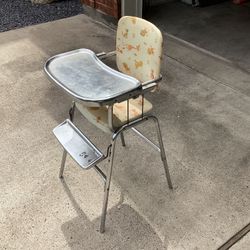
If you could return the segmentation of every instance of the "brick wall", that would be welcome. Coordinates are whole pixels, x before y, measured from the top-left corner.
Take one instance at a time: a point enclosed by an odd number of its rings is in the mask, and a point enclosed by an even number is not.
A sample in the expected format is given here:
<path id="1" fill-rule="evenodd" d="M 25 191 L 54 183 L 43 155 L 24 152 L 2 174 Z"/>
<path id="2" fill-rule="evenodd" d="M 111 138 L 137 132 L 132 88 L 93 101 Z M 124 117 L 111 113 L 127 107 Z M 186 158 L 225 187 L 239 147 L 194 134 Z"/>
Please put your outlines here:
<path id="1" fill-rule="evenodd" d="M 83 4 L 85 4 L 94 8 L 108 15 L 112 16 L 116 18 L 119 18 L 121 15 L 121 0 L 81 0 Z"/>

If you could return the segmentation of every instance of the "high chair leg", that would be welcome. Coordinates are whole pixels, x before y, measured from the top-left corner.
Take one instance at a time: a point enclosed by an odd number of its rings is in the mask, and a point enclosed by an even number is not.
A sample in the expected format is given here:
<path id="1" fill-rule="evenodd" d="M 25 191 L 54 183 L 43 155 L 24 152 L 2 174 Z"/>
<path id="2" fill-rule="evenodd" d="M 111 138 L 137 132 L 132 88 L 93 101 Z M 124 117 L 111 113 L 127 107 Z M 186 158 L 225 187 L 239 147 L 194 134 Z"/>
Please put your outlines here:
<path id="1" fill-rule="evenodd" d="M 122 131 L 120 134 L 121 138 L 122 146 L 125 147 L 126 146 L 125 142 L 124 133 Z"/>
<path id="2" fill-rule="evenodd" d="M 173 189 L 173 187 L 169 171 L 169 169 L 165 152 L 164 145 L 162 139 L 162 137 L 159 123 L 158 119 L 154 116 L 149 116 L 154 120 L 157 132 L 157 135 L 159 143 L 160 149 L 161 157 L 163 164 L 165 172 L 166 177 L 168 182 L 168 185 L 170 189 Z"/>
<path id="3" fill-rule="evenodd" d="M 116 139 L 115 139 L 113 140 L 112 140 L 110 149 L 109 158 L 109 162 L 110 166 L 107 175 L 107 177 L 104 190 L 104 196 L 102 212 L 101 218 L 100 231 L 102 233 L 104 233 L 105 229 L 105 225 L 106 217 L 108 202 L 110 186 L 112 173 L 115 148 Z"/>
<path id="4" fill-rule="evenodd" d="M 64 149 L 62 158 L 61 163 L 61 165 L 59 173 L 59 178 L 63 178 L 63 174 L 65 166 L 65 164 L 67 156 L 67 151 Z M 75 110 L 75 103 L 73 100 L 71 107 L 69 111 L 69 116 L 71 121 L 73 122 L 74 118 Z"/>
<path id="5" fill-rule="evenodd" d="M 63 174 L 65 166 L 65 164 L 67 156 L 67 151 L 64 149 L 62 158 L 61 163 L 61 165 L 59 173 L 59 178 L 63 179 L 61 178 L 63 178 Z"/>

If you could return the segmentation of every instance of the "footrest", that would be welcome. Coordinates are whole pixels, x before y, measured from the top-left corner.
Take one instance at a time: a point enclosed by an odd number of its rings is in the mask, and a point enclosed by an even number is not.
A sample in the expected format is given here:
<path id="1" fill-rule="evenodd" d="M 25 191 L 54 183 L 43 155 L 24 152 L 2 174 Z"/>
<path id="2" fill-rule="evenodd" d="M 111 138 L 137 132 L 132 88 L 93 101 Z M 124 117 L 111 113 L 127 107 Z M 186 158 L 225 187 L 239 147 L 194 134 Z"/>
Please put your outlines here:
<path id="1" fill-rule="evenodd" d="M 101 152 L 71 121 L 67 119 L 61 124 L 56 127 L 53 131 L 54 134 L 57 138 L 64 148 L 79 165 L 84 169 L 88 169 L 94 166 L 99 162 L 104 159 L 104 155 Z"/>

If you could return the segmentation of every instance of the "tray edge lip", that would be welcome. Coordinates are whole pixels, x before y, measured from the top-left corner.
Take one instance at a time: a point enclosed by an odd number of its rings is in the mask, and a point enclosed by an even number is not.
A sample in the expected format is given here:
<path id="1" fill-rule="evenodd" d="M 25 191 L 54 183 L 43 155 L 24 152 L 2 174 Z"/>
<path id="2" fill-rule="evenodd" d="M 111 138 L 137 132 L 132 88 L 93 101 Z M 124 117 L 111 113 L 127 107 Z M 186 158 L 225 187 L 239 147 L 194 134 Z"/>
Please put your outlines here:
<path id="1" fill-rule="evenodd" d="M 53 56 L 46 60 L 45 64 L 44 65 L 44 71 L 49 78 L 53 83 L 55 83 L 70 95 L 79 100 L 87 103 L 91 103 L 100 104 L 97 106 L 101 106 L 106 105 L 106 104 L 120 96 L 124 95 L 137 90 L 141 90 L 142 86 L 141 82 L 137 79 L 131 76 L 125 74 L 110 67 L 101 61 L 92 50 L 82 48 L 74 50 L 65 52 Z M 51 62 L 55 59 L 60 57 L 64 55 L 69 55 L 83 51 L 90 53 L 88 54 L 92 54 L 102 67 L 107 68 L 113 73 L 119 74 L 126 78 L 130 79 L 130 80 L 135 82 L 137 86 L 136 86 L 130 90 L 121 92 L 119 95 L 115 95 L 115 94 L 111 96 L 106 99 L 102 99 L 84 98 L 80 95 L 79 95 L 68 88 L 63 84 L 60 83 L 50 72 L 48 67 Z"/>

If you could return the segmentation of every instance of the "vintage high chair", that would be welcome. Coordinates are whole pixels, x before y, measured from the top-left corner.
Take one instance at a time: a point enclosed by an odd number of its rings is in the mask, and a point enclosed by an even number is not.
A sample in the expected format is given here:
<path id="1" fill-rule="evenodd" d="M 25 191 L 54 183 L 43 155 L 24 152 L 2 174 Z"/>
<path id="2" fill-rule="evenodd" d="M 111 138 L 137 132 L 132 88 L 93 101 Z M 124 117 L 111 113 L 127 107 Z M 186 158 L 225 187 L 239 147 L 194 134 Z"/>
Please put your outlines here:
<path id="1" fill-rule="evenodd" d="M 122 143 L 125 147 L 124 130 L 131 129 L 140 136 L 160 153 L 169 187 L 172 190 L 172 185 L 163 143 L 159 123 L 157 117 L 148 114 L 152 109 L 152 105 L 144 96 L 147 92 L 156 90 L 162 78 L 160 71 L 162 52 L 162 35 L 158 28 L 149 22 L 141 18 L 124 16 L 119 20 L 116 39 L 116 51 L 107 53 L 96 54 L 90 50 L 84 49 L 77 50 L 54 56 L 47 61 L 45 65 L 45 71 L 51 80 L 57 84 L 73 97 L 72 107 L 69 112 L 70 116 L 70 120 L 65 121 L 53 130 L 55 135 L 64 148 L 59 176 L 62 178 L 67 154 L 68 152 L 76 162 L 84 169 L 88 169 L 92 167 L 99 173 L 104 181 L 105 191 L 101 219 L 100 232 L 104 232 L 109 192 L 111 180 L 116 140 L 120 134 Z M 84 117 L 94 125 L 106 133 L 111 134 L 111 142 L 108 143 L 106 156 L 73 124 L 74 112 L 76 107 Z M 150 120 L 154 121 L 158 137 L 159 146 L 155 145 L 152 141 L 143 135 L 135 126 Z M 116 55 L 116 60 L 119 71 L 115 71 L 104 64 L 101 60 L 114 55 Z M 106 175 L 96 164 L 107 159 L 110 165 Z"/>

